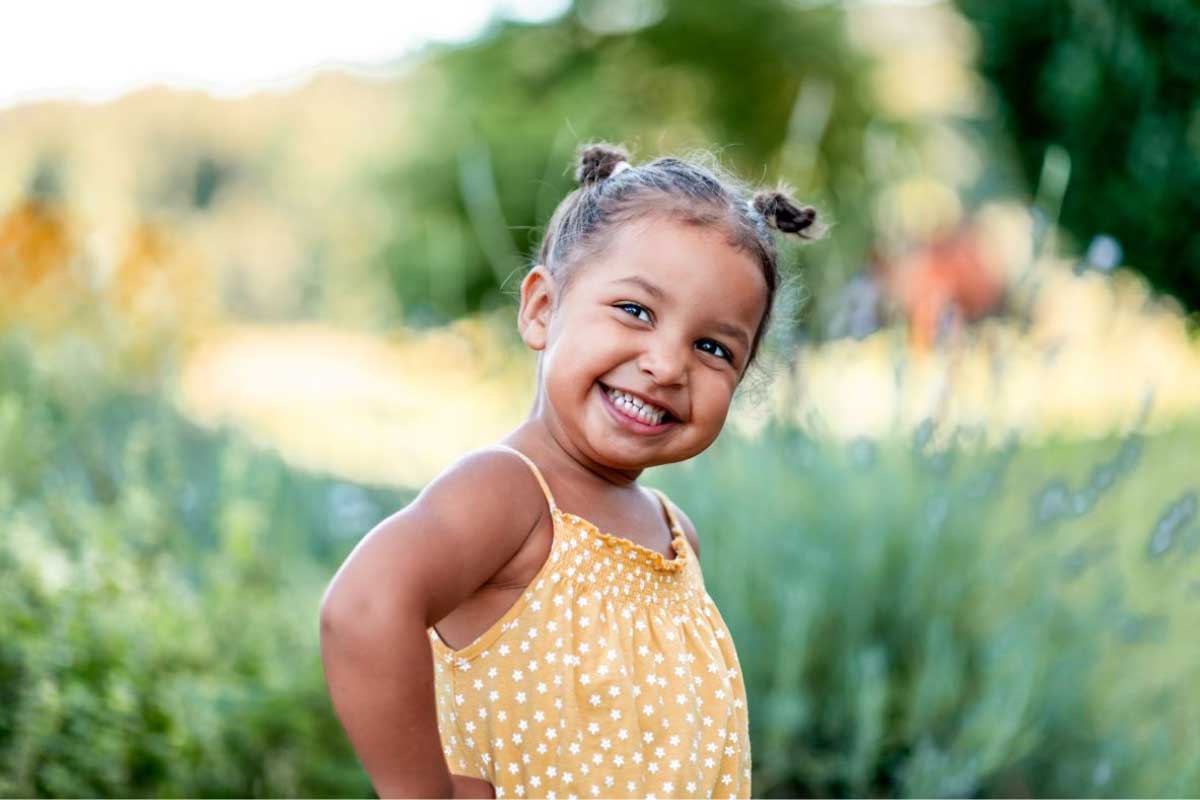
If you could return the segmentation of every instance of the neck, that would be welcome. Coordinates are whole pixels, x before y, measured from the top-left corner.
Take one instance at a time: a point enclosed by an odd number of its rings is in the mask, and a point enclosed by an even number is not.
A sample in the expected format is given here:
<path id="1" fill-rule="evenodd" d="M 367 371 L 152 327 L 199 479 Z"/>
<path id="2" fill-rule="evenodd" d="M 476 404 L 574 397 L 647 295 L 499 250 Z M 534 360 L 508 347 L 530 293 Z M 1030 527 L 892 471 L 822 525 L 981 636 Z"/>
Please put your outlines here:
<path id="1" fill-rule="evenodd" d="M 574 444 L 558 422 L 548 404 L 540 392 L 527 419 L 506 438 L 506 442 L 520 449 L 536 461 L 542 468 L 564 476 L 575 485 L 587 488 L 630 488 L 644 470 L 614 468 L 599 462 Z"/>

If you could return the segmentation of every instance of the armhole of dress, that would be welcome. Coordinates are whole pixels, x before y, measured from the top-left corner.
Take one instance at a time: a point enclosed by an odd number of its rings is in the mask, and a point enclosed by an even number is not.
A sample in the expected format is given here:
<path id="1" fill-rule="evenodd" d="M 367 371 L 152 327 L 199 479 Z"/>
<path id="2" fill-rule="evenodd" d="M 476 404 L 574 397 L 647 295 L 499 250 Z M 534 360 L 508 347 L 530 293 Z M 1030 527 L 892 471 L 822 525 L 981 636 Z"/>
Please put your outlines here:
<path id="1" fill-rule="evenodd" d="M 671 503 L 664 492 L 654 487 L 650 487 L 659 499 L 673 533 L 676 531 L 683 535 L 683 530 L 671 507 Z"/>
<path id="2" fill-rule="evenodd" d="M 691 570 L 697 577 L 703 587 L 703 579 L 699 567 L 699 558 L 688 537 L 673 510 L 671 502 L 664 492 L 654 487 L 649 487 L 657 495 L 669 521 L 673 543 L 680 543 L 682 549 L 678 551 L 681 555 L 684 550 L 689 554 L 687 560 L 690 564 L 685 564 L 685 569 Z"/>
<path id="3" fill-rule="evenodd" d="M 491 445 L 488 449 L 494 448 L 509 451 L 520 457 L 528 466 L 542 488 L 551 512 L 551 524 L 554 530 L 550 553 L 530 582 L 501 616 L 473 641 L 455 651 L 441 639 L 435 628 L 431 628 L 437 654 L 448 664 L 463 664 L 471 661 L 483 653 L 513 625 L 515 619 L 525 611 L 528 601 L 540 587 L 543 578 L 555 569 L 555 563 L 561 556 L 558 511 L 548 486 L 535 464 L 521 452 L 505 445 Z"/>
<path id="4" fill-rule="evenodd" d="M 557 507 L 554 501 L 553 496 L 543 476 L 538 468 L 530 458 L 520 451 L 506 445 L 500 444 L 495 444 L 494 448 L 501 449 L 513 453 L 523 460 L 532 472 L 539 484 L 547 501 L 552 517 L 557 511 Z"/>

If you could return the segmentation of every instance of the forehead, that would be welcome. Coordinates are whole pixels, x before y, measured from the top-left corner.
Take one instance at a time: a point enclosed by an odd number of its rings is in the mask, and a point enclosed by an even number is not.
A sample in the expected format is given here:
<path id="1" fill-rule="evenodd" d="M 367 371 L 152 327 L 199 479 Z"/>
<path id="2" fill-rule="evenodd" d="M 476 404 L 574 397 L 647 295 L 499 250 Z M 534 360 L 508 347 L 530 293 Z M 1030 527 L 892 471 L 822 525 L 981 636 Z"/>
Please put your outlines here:
<path id="1" fill-rule="evenodd" d="M 661 300 L 703 315 L 742 323 L 752 336 L 766 307 L 767 287 L 761 266 L 749 253 L 730 244 L 727 233 L 721 226 L 695 225 L 663 217 L 654 217 L 619 226 L 612 239 L 591 264 L 583 269 L 577 280 L 595 290 L 614 284 L 631 286 L 621 278 L 636 276 L 662 289 Z"/>

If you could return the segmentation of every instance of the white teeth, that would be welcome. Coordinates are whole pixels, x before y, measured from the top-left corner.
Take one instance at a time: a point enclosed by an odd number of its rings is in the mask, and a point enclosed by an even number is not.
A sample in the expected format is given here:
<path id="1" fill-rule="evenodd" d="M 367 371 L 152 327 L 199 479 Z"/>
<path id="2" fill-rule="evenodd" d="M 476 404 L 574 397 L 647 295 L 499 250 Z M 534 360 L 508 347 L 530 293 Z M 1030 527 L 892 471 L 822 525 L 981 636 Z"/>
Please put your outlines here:
<path id="1" fill-rule="evenodd" d="M 666 411 L 643 401 L 619 390 L 609 389 L 608 394 L 615 405 L 625 409 L 642 421 L 650 425 L 660 424 L 665 415 Z"/>

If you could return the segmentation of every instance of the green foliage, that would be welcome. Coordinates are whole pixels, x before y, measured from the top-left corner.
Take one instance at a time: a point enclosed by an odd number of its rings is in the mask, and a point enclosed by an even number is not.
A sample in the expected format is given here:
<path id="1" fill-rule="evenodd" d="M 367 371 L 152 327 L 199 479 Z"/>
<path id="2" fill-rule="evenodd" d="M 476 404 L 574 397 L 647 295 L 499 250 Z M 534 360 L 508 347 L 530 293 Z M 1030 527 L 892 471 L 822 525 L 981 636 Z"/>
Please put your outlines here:
<path id="1" fill-rule="evenodd" d="M 700 533 L 706 581 L 736 639 L 750 698 L 756 796 L 1118 796 L 1193 795 L 1200 790 L 1200 758 L 1178 744 L 1194 734 L 1200 714 L 1184 664 L 1194 662 L 1193 630 L 1200 614 L 1200 587 L 1186 579 L 1200 541 L 1195 511 L 1196 486 L 1182 469 L 1190 447 L 1171 436 L 977 453 L 932 448 L 927 427 L 910 446 L 858 440 L 844 449 L 771 427 L 757 442 L 725 438 L 693 462 L 660 470 L 654 477 L 693 519 Z M 1163 519 L 1173 520 L 1172 536 L 1162 545 Z"/>
<path id="2" fill-rule="evenodd" d="M 995 83 L 1030 187 L 1037 184 L 1049 146 L 1062 146 L 1070 156 L 1070 183 L 1063 201 L 1060 222 L 1084 244 L 1099 233 L 1117 237 L 1131 266 L 1144 273 L 1156 287 L 1174 294 L 1192 309 L 1200 307 L 1200 125 L 1200 7 L 1196 3 L 1155 0 L 1074 0 L 1070 2 L 958 0 L 957 5 L 976 26 L 981 40 L 980 70 Z"/>
<path id="3" fill-rule="evenodd" d="M 233 434 L 201 431 L 182 420 L 160 399 L 123 392 L 96 379 L 83 392 L 71 377 L 36 368 L 28 346 L 10 335 L 0 342 L 0 666 L 0 796 L 371 796 L 371 790 L 329 706 L 317 649 L 317 609 L 323 586 L 358 536 L 406 497 L 297 474 L 269 453 L 253 450 Z"/>
<path id="4" fill-rule="evenodd" d="M 433 322 L 508 302 L 503 293 L 513 293 L 556 204 L 575 186 L 571 175 L 576 148 L 585 141 L 604 140 L 627 143 L 638 160 L 696 149 L 715 148 L 724 163 L 752 183 L 789 179 L 799 195 L 839 222 L 839 245 L 853 268 L 867 244 L 863 209 L 873 188 L 863 169 L 863 136 L 870 112 L 863 104 L 866 65 L 845 44 L 841 12 L 834 4 L 804 9 L 775 0 L 739 4 L 736 14 L 718 2 L 666 3 L 660 16 L 641 19 L 630 4 L 580 2 L 559 20 L 537 25 L 503 23 L 472 44 L 435 52 L 408 79 L 402 95 L 420 124 L 380 187 L 395 209 L 395 227 L 380 262 L 410 324 Z M 806 88 L 809 96 L 830 100 L 826 115 L 798 121 L 791 118 Z"/>
<path id="5" fill-rule="evenodd" d="M 1087 443 L 1060 442 L 993 452 L 941 448 L 931 425 L 909 443 L 857 441 L 844 448 L 771 427 L 756 441 L 727 435 L 701 457 L 651 475 L 686 510 L 700 531 L 706 581 L 736 639 L 748 690 L 757 796 L 1181 796 L 1200 791 L 1200 759 L 1186 746 L 1200 725 L 1190 633 L 1200 620 L 1200 586 L 1193 576 L 1200 541 L 1197 489 L 1189 461 L 1200 435 L 1196 428 Z M 80 359 L 38 353 L 11 335 L 0 345 L 0 796 L 364 796 L 372 791 L 334 715 L 321 676 L 316 625 L 318 600 L 333 570 L 361 534 L 411 495 L 362 489 L 298 472 L 232 434 L 195 430 L 154 395 L 124 392 Z"/>

